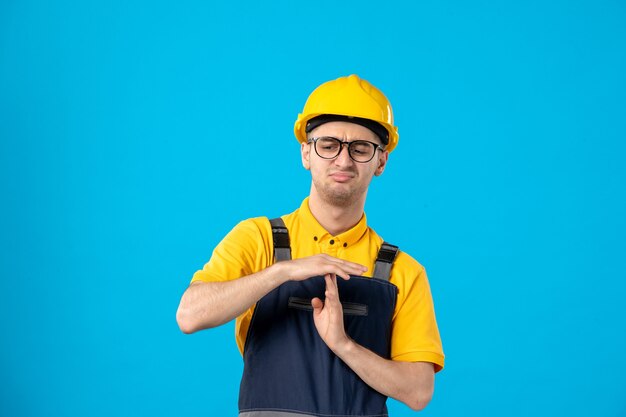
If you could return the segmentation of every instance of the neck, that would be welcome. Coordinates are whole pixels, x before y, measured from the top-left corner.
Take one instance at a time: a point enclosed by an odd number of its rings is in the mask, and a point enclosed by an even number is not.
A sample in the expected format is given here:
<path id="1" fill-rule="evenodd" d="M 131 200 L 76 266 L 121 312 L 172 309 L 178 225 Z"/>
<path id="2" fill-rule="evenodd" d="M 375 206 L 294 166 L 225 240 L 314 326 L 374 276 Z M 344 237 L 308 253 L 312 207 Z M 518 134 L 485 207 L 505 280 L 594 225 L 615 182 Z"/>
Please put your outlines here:
<path id="1" fill-rule="evenodd" d="M 324 229 L 328 231 L 331 235 L 335 236 L 348 230 L 357 224 L 361 219 L 364 212 L 365 194 L 351 204 L 346 206 L 338 206 L 322 199 L 312 184 L 309 200 L 309 208 L 312 214 Z"/>

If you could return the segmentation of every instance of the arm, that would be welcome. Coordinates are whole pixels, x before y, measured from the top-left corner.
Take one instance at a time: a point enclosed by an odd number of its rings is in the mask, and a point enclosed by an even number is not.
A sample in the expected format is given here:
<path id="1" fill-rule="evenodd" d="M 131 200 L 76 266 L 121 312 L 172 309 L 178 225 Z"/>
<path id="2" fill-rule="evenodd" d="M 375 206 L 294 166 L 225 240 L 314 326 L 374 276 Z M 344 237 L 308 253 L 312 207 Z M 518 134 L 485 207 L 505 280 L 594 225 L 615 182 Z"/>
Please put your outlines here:
<path id="1" fill-rule="evenodd" d="M 323 303 L 318 297 L 312 300 L 314 320 L 317 329 L 321 337 L 331 350 L 365 382 L 376 391 L 405 403 L 414 410 L 421 410 L 426 406 L 432 397 L 434 389 L 434 367 L 432 363 L 426 362 L 410 362 L 394 361 L 383 358 L 356 343 L 346 335 L 344 327 L 342 307 L 339 299 L 336 278 L 327 274 L 325 299 Z"/>
<path id="2" fill-rule="evenodd" d="M 192 283 L 183 294 L 176 315 L 177 322 L 182 332 L 188 334 L 204 329 L 219 326 L 233 319 L 242 313 L 266 294 L 284 282 L 284 276 L 280 274 L 280 265 L 275 264 L 259 272 L 234 280 L 222 282 L 203 282 L 197 281 Z"/>
<path id="3" fill-rule="evenodd" d="M 176 316 L 180 329 L 185 333 L 192 333 L 196 331 L 221 325 L 231 320 L 244 312 L 266 294 L 288 280 L 303 280 L 316 275 L 335 274 L 349 280 L 349 274 L 360 275 L 368 269 L 364 266 L 322 254 L 289 261 L 276 263 L 258 272 L 234 280 L 219 282 L 197 282 L 190 285 L 183 295 Z"/>

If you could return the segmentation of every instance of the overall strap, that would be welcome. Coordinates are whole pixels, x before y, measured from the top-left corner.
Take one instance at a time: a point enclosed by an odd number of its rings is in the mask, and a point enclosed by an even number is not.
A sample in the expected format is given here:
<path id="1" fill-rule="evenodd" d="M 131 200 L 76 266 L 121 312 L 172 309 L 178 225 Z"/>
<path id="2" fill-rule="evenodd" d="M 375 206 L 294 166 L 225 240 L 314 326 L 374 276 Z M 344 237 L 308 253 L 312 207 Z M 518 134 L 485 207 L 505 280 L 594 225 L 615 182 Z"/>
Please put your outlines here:
<path id="1" fill-rule="evenodd" d="M 291 252 L 289 234 L 287 229 L 283 220 L 279 217 L 280 218 L 271 219 L 270 222 L 272 229 L 273 240 L 274 246 L 274 256 L 275 262 L 291 260 Z"/>
<path id="2" fill-rule="evenodd" d="M 397 255 L 398 251 L 398 246 L 392 245 L 384 241 L 378 253 L 378 255 L 375 263 L 375 267 L 373 277 L 382 280 L 389 281 L 392 265 Z"/>

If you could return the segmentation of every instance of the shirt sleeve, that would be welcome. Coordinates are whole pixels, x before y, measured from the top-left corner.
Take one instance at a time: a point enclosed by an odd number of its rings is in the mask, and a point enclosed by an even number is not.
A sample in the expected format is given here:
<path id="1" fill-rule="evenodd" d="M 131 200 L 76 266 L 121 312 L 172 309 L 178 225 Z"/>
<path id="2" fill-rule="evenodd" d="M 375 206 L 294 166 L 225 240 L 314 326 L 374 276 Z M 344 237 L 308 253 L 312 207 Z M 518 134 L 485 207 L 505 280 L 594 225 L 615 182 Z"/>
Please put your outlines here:
<path id="1" fill-rule="evenodd" d="M 202 270 L 198 270 L 194 275 L 191 282 L 197 281 L 212 282 L 226 281 L 240 278 L 258 271 L 269 265 L 268 253 L 270 252 L 269 243 L 263 236 L 270 227 L 266 218 L 255 218 L 242 221 L 229 232 L 214 250 L 210 259 L 204 266 Z"/>
<path id="2" fill-rule="evenodd" d="M 392 325 L 391 356 L 393 360 L 414 362 L 419 361 L 430 362 L 435 365 L 435 372 L 442 370 L 444 366 L 444 353 L 435 315 L 434 306 L 429 283 L 424 267 L 405 253 L 399 252 L 394 269 L 398 266 L 400 270 L 393 273 L 398 275 L 392 279 L 399 289 L 398 299 Z"/>

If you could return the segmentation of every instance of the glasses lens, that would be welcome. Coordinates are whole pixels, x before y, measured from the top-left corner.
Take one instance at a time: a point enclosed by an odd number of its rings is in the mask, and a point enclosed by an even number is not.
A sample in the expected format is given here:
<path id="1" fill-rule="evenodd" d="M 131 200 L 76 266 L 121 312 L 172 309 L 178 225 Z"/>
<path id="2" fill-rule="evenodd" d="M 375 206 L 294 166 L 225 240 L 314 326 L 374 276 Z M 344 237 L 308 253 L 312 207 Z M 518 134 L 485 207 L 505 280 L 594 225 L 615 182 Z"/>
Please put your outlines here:
<path id="1" fill-rule="evenodd" d="M 367 162 L 372 159 L 373 156 L 376 149 L 373 144 L 365 141 L 352 141 L 349 146 L 349 151 L 350 155 L 355 161 L 362 162 Z"/>
<path id="2" fill-rule="evenodd" d="M 339 154 L 341 147 L 341 142 L 337 139 L 329 137 L 320 137 L 315 143 L 315 148 L 317 152 L 320 157 L 330 159 L 335 157 Z"/>

